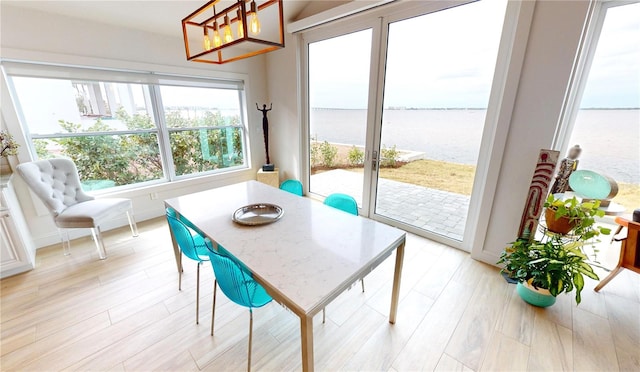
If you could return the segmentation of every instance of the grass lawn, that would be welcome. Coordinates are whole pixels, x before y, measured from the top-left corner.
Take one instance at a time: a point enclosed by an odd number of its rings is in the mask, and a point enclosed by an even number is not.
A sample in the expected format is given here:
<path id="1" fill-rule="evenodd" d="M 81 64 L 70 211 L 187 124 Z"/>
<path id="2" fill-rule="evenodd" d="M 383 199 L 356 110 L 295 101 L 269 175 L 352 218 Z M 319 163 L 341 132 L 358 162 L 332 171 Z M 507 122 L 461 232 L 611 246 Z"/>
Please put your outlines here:
<path id="1" fill-rule="evenodd" d="M 475 167 L 468 165 L 431 160 L 417 160 L 405 164 L 397 168 L 380 168 L 380 175 L 382 178 L 405 183 L 413 184 L 429 188 L 467 195 L 471 194 L 475 172 Z M 351 171 L 362 173 L 364 168 L 344 168 Z"/>
<path id="2" fill-rule="evenodd" d="M 417 160 L 405 164 L 397 168 L 381 168 L 380 173 L 381 177 L 387 179 L 392 180 L 465 195 L 471 194 L 475 172 L 475 167 L 470 165 L 458 164 L 432 160 Z M 640 207 L 640 185 L 636 184 L 619 183 L 619 192 L 613 201 L 626 207 L 627 213 L 631 213 L 635 209 Z M 363 172 L 363 168 L 348 168 L 348 170 L 358 172 Z"/>
<path id="3" fill-rule="evenodd" d="M 636 184 L 618 183 L 619 191 L 617 195 L 613 200 L 617 203 L 623 205 L 626 209 L 626 213 L 631 213 L 635 209 L 640 208 L 640 184 Z"/>
<path id="4" fill-rule="evenodd" d="M 397 181 L 460 194 L 467 195 L 471 194 L 475 172 L 475 167 L 470 165 L 458 164 L 432 160 L 416 160 L 408 163 L 397 168 L 381 168 L 380 175 L 383 178 Z"/>

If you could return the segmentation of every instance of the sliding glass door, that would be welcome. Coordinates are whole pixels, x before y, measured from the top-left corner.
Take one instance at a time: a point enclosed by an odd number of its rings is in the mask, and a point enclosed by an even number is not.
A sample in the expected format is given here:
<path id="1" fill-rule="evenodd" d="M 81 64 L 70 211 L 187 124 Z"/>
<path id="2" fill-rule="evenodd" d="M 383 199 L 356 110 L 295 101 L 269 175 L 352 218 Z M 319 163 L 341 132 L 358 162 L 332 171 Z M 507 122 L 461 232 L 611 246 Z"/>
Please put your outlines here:
<path id="1" fill-rule="evenodd" d="M 360 22 L 366 25 L 358 28 L 352 24 L 346 31 L 327 27 L 304 35 L 307 93 L 306 97 L 308 151 L 309 191 L 322 198 L 335 191 L 352 195 L 358 202 L 361 214 L 423 235 L 440 239 L 459 246 L 464 237 L 475 174 L 492 86 L 507 0 L 493 1 L 397 4 L 385 10 L 375 11 Z"/>
<path id="2" fill-rule="evenodd" d="M 506 1 L 481 1 L 389 23 L 380 146 L 380 165 L 378 174 L 375 213 L 402 223 L 459 241 L 463 238 L 496 61 L 506 5 Z M 416 43 L 412 35 L 420 35 L 420 44 Z"/>
<path id="3" fill-rule="evenodd" d="M 372 29 L 368 28 L 360 31 L 314 42 L 308 44 L 309 104 L 309 136 L 308 141 L 310 173 L 309 191 L 324 197 L 332 193 L 339 192 L 347 193 L 355 197 L 359 205 L 362 206 L 364 184 L 363 171 L 367 125 L 372 36 Z"/>

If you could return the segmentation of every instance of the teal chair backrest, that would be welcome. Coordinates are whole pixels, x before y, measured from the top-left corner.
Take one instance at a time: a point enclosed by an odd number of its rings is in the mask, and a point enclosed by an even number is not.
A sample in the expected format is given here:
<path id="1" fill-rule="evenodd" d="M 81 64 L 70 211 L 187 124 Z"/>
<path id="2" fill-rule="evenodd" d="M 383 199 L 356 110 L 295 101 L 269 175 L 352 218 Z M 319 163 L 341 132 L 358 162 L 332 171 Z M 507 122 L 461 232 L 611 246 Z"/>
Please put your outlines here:
<path id="1" fill-rule="evenodd" d="M 176 218 L 175 212 L 171 213 L 168 208 L 167 213 L 167 220 L 171 230 L 181 251 L 190 259 L 198 261 L 203 261 L 203 256 L 207 256 L 208 249 L 206 241 L 196 232 L 189 227 L 182 221 Z"/>
<path id="2" fill-rule="evenodd" d="M 172 208 L 168 207 L 166 209 L 166 215 L 169 216 L 176 218 L 181 222 L 185 224 L 191 231 L 195 233 L 197 229 L 195 227 L 191 222 L 182 216 L 178 216 L 177 212 Z"/>
<path id="3" fill-rule="evenodd" d="M 358 216 L 358 208 L 356 200 L 352 197 L 348 195 L 339 193 L 335 193 L 330 195 L 325 198 L 324 204 L 343 211 Z"/>
<path id="4" fill-rule="evenodd" d="M 165 211 L 166 211 L 166 215 L 169 216 L 176 218 L 178 217 L 177 214 L 177 213 L 173 208 L 167 207 Z"/>
<path id="5" fill-rule="evenodd" d="M 232 258 L 217 252 L 209 248 L 209 256 L 215 275 L 218 285 L 223 292 L 230 300 L 239 305 L 250 308 L 257 308 L 265 305 L 272 301 L 272 299 L 263 287 L 254 280 L 251 274 Z"/>
<path id="6" fill-rule="evenodd" d="M 297 180 L 288 179 L 290 180 L 286 180 L 280 185 L 280 189 L 294 194 L 296 195 L 303 196 L 303 186 L 301 182 Z"/>

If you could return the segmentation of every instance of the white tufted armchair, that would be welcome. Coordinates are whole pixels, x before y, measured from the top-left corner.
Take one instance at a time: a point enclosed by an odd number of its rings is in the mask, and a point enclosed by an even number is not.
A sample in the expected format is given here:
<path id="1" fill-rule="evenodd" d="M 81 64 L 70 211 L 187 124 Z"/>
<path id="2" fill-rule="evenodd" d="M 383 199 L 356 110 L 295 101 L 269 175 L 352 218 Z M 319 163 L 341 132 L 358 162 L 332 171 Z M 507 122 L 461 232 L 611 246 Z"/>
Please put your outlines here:
<path id="1" fill-rule="evenodd" d="M 21 164 L 17 167 L 18 172 L 24 179 L 33 192 L 43 201 L 50 211 L 61 235 L 65 255 L 70 254 L 70 243 L 67 228 L 90 228 L 101 260 L 106 258 L 106 251 L 102 240 L 100 227 L 101 223 L 126 211 L 132 233 L 134 237 L 138 235 L 137 228 L 133 215 L 132 203 L 130 199 L 120 198 L 109 198 L 97 199 L 85 193 L 82 189 L 77 169 L 74 163 L 70 159 L 56 158 Z"/>

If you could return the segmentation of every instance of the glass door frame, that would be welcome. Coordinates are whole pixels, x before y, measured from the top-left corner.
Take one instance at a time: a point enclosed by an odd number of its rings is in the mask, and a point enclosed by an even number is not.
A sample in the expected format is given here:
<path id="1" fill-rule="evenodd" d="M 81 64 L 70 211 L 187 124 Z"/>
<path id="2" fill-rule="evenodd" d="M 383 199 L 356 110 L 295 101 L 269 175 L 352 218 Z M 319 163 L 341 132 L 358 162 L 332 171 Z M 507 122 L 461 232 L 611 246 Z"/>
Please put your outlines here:
<path id="1" fill-rule="evenodd" d="M 378 75 L 379 65 L 381 19 L 375 18 L 373 19 L 366 19 L 356 22 L 342 22 L 332 27 L 322 27 L 312 32 L 304 33 L 299 40 L 301 45 L 299 58 L 301 65 L 300 91 L 304 93 L 300 97 L 300 103 L 302 119 L 301 141 L 302 177 L 305 194 L 313 198 L 322 199 L 320 195 L 312 193 L 310 189 L 311 166 L 310 161 L 310 121 L 309 76 L 309 44 L 369 29 L 372 31 L 369 79 L 369 90 L 367 102 L 367 116 L 365 140 L 365 153 L 363 181 L 364 179 L 362 205 L 359 209 L 360 215 L 369 216 L 371 195 L 371 188 L 367 183 L 373 177 L 371 164 L 372 150 L 374 135 L 374 123 L 378 116 L 374 109 L 377 96 L 376 92 L 377 84 L 373 84 Z"/>
<path id="2" fill-rule="evenodd" d="M 300 92 L 299 111 L 302 119 L 301 142 L 301 170 L 305 192 L 312 197 L 319 197 L 309 193 L 310 168 L 309 129 L 308 44 L 368 28 L 373 28 L 371 55 L 369 98 L 364 176 L 363 205 L 360 211 L 361 215 L 450 246 L 474 253 L 475 249 L 481 248 L 487 233 L 488 219 L 481 219 L 492 206 L 514 105 L 536 1 L 523 2 L 517 1 L 508 1 L 498 52 L 476 171 L 463 240 L 459 241 L 404 224 L 384 216 L 375 214 L 378 173 L 372 169 L 372 152 L 380 149 L 384 95 L 385 73 L 389 24 L 395 22 L 471 3 L 478 0 L 456 0 L 452 1 L 394 3 L 329 23 L 301 33 L 298 37 L 299 52 Z"/>

